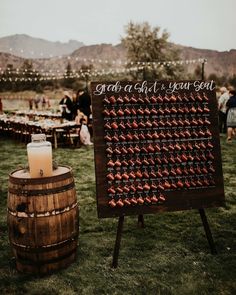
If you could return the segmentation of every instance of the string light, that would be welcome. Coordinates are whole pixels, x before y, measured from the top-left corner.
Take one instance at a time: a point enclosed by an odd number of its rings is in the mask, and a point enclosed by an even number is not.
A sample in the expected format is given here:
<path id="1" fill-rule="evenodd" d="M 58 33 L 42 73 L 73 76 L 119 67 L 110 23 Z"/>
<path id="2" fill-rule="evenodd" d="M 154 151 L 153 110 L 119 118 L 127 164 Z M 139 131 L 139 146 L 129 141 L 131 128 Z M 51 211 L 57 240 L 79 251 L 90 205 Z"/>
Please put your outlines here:
<path id="1" fill-rule="evenodd" d="M 171 61 L 153 62 L 132 62 L 128 63 L 127 61 L 123 64 L 127 66 L 128 64 L 133 65 L 138 64 L 136 65 L 150 66 L 169 65 L 184 64 L 195 63 L 199 62 L 200 63 L 206 62 L 207 60 L 203 58 L 198 58 L 200 59 L 184 60 Z M 9 67 L 5 69 L 10 73 L 16 73 L 22 74 L 20 73 L 28 72 L 29 70 L 27 69 L 21 69 L 17 68 L 13 70 Z M 52 69 L 48 70 L 46 69 L 40 68 L 37 72 L 41 72 L 43 74 L 44 72 L 48 72 L 52 73 L 53 71 Z M 53 70 L 60 74 L 60 70 L 56 69 L 58 70 Z M 35 72 L 37 71 L 34 69 L 31 70 L 30 71 Z M 64 71 L 65 74 L 67 71 L 67 69 L 66 69 L 62 71 Z M 74 72 L 77 70 L 73 69 L 72 72 Z M 90 71 L 90 69 L 87 69 L 87 71 Z M 3 75 L 4 71 L 1 71 Z M 0 68 L 0 70 L 2 70 L 2 68 Z M 93 58 L 91 61 L 93 60 L 94 62 Z M 82 71 L 84 70 L 79 70 Z"/>
<path id="2" fill-rule="evenodd" d="M 30 75 L 35 77 L 16 78 L 18 77 L 0 77 L 0 81 L 5 81 L 3 82 L 12 81 L 34 81 L 55 80 L 75 78 L 87 78 L 91 77 L 104 76 L 108 75 L 115 74 L 129 73 L 137 71 L 142 70 L 146 67 L 163 68 L 164 66 L 179 65 L 193 63 L 205 63 L 208 61 L 204 58 L 197 58 L 199 59 L 185 60 L 169 61 L 147 62 L 131 62 L 125 61 L 123 64 L 120 60 L 119 63 L 121 65 L 132 65 L 128 68 L 115 68 L 107 70 L 108 69 L 102 69 L 98 70 L 94 69 L 92 70 L 87 68 L 85 72 L 81 69 L 77 70 L 77 72 L 74 68 L 70 74 L 66 69 L 62 71 L 58 70 L 51 70 L 53 69 L 48 70 L 42 68 L 36 71 L 35 69 L 30 70 L 26 69 L 21 69 L 17 68 L 15 69 L 7 68 L 8 75 L 20 75 L 18 76 L 25 75 L 23 76 Z M 87 58 L 82 60 L 94 62 L 96 60 Z M 114 63 L 114 61 L 111 62 L 107 60 L 105 60 L 105 63 Z M 2 68 L 0 68 L 1 72 L 0 72 L 3 76 L 4 72 Z M 103 60 L 99 59 L 100 63 L 104 62 Z"/>
<path id="3" fill-rule="evenodd" d="M 9 48 L 0 46 L 0 50 L 7 52 L 11 51 L 11 55 L 14 51 L 16 53 L 18 52 L 22 54 L 23 53 L 28 53 L 33 56 L 40 56 L 40 59 L 44 57 L 44 59 L 46 59 L 50 58 L 56 61 L 56 60 L 64 58 L 70 61 L 77 61 L 86 63 L 111 64 L 123 65 L 127 65 L 127 60 L 123 60 L 117 59 L 112 60 L 97 58 L 99 59 L 93 58 L 74 57 L 69 55 L 65 56 L 60 55 L 58 56 L 54 56 L 51 52 L 50 54 L 41 52 L 29 51 L 23 50 L 25 49 L 15 48 Z M 177 63 L 180 62 L 180 64 L 184 63 L 188 64 L 190 63 L 194 63 L 198 61 L 200 62 L 204 62 L 204 58 L 199 58 L 201 59 L 195 59 L 187 60 L 177 61 Z M 164 61 L 159 63 L 162 63 L 160 64 L 169 63 L 173 63 L 173 61 Z M 155 64 L 160 62 L 148 62 L 149 64 Z M 142 64 L 147 63 L 147 62 L 141 62 L 136 62 L 137 64 L 142 63 Z M 35 59 L 31 58 L 32 62 L 33 61 Z"/>
<path id="4" fill-rule="evenodd" d="M 41 81 L 54 79 L 64 79 L 79 78 L 83 78 L 97 76 L 101 76 L 113 74 L 130 73 L 128 72 L 136 71 L 144 68 L 142 67 L 132 67 L 134 68 L 125 69 L 127 68 L 121 69 L 113 69 L 107 70 L 103 69 L 100 71 L 96 70 L 88 72 L 78 73 L 72 74 L 72 72 L 69 76 L 67 75 L 63 75 L 63 74 L 55 76 L 53 75 L 50 76 L 49 73 L 45 73 L 45 76 L 36 78 L 35 76 L 34 79 L 33 79 L 29 77 L 21 78 L 15 78 L 15 81 L 19 81 L 17 80 L 24 81 Z M 3 82 L 12 81 L 12 78 L 10 77 L 5 78 L 4 76 L 4 78 L 0 78 L 0 81 L 5 81 Z"/>

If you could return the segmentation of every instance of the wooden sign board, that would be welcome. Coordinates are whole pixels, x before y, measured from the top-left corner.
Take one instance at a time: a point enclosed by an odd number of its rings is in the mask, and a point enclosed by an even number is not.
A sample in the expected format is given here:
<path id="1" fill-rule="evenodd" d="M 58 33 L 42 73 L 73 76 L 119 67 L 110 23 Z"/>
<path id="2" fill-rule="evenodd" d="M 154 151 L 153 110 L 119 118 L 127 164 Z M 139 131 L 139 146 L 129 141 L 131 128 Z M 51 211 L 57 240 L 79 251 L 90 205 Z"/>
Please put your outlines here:
<path id="1" fill-rule="evenodd" d="M 224 205 L 224 191 L 218 125 L 218 111 L 214 83 L 202 81 L 161 81 L 121 82 L 117 81 L 102 83 L 92 82 L 92 99 L 96 179 L 97 201 L 98 216 L 102 218 L 137 214 L 156 213 L 162 211 L 170 211 L 222 206 Z"/>

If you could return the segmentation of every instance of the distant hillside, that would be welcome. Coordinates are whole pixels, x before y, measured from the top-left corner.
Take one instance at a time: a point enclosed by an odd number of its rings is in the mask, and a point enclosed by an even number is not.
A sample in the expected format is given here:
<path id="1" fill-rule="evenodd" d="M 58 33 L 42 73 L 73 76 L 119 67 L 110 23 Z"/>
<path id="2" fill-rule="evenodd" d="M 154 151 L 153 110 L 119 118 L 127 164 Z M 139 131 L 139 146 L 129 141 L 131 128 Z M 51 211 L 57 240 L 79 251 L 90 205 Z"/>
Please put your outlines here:
<path id="1" fill-rule="evenodd" d="M 20 67 L 23 63 L 25 59 L 17 56 L 12 55 L 12 54 L 0 52 L 0 67 L 3 71 L 7 66 L 9 64 L 13 65 L 14 68 L 16 68 Z"/>
<path id="2" fill-rule="evenodd" d="M 70 40 L 66 43 L 58 42 L 54 42 L 38 38 L 36 38 L 23 34 L 18 34 L 14 35 L 0 38 L 0 52 L 10 53 L 24 58 L 46 58 L 55 56 L 66 55 L 70 54 L 77 49 L 84 45 L 83 43 L 75 40 Z"/>
<path id="3" fill-rule="evenodd" d="M 110 69 L 116 67 L 118 65 L 113 63 L 119 60 L 126 60 L 126 49 L 120 44 L 116 45 L 106 44 L 99 44 L 97 45 L 83 46 L 75 50 L 70 54 L 60 57 L 32 59 L 33 65 L 36 70 L 42 69 L 47 70 L 55 70 L 64 71 L 69 61 L 73 70 L 78 70 L 83 64 L 87 65 L 92 64 L 95 69 Z M 178 48 L 180 52 L 181 59 L 186 60 L 204 58 L 208 59 L 205 68 L 206 77 L 210 74 L 214 73 L 218 76 L 225 76 L 227 77 L 236 75 L 236 48 L 229 51 L 221 52 L 213 50 L 200 49 L 173 44 L 170 44 L 170 46 Z M 23 59 L 14 55 L 5 53 L 0 53 L 0 67 L 4 69 L 8 64 L 12 64 L 14 68 L 20 67 L 23 63 Z M 187 65 L 183 64 L 187 72 L 193 73 L 199 64 L 195 63 Z M 106 60 L 108 61 L 107 63 L 103 62 Z M 118 66 L 123 67 L 123 65 Z"/>
<path id="4" fill-rule="evenodd" d="M 173 44 L 169 45 L 178 49 L 180 53 L 180 58 L 183 60 L 187 60 L 203 58 L 207 58 L 207 63 L 205 66 L 205 70 L 206 76 L 213 73 L 217 74 L 219 76 L 231 76 L 236 75 L 236 49 L 231 50 L 222 52 L 214 50 L 201 49 Z M 80 59 L 85 58 L 99 59 L 113 61 L 122 60 L 126 60 L 126 50 L 121 44 L 114 46 L 110 44 L 103 44 L 99 45 L 85 46 L 78 49 L 71 54 L 71 57 L 79 57 Z M 197 66 L 195 62 L 194 64 L 184 65 L 186 67 L 187 71 L 193 73 Z"/>
<path id="5" fill-rule="evenodd" d="M 108 68 L 112 66 L 113 61 L 122 60 L 126 60 L 126 52 L 124 48 L 121 44 L 114 46 L 110 44 L 103 44 L 97 45 L 84 46 L 74 51 L 72 54 L 65 56 L 49 58 L 31 59 L 34 69 L 39 70 L 39 69 L 50 70 L 59 70 L 61 71 L 65 69 L 69 61 L 73 69 L 77 70 L 83 65 L 88 65 L 93 64 L 94 68 L 99 69 L 104 68 Z M 4 69 L 6 68 L 8 64 L 12 64 L 14 68 L 19 68 L 22 64 L 24 60 L 23 58 L 7 53 L 0 53 L 0 67 Z M 108 60 L 109 62 L 108 64 L 104 64 L 103 60 Z M 102 62 L 97 62 L 100 58 Z M 95 59 L 92 63 L 91 59 Z M 86 61 L 83 60 L 86 59 Z"/>
<path id="6" fill-rule="evenodd" d="M 125 60 L 126 58 L 126 51 L 124 47 L 120 44 L 114 46 L 111 44 L 100 44 L 96 45 L 84 46 L 74 51 L 71 55 L 73 57 L 87 58 L 94 59 L 108 60 L 110 61 Z"/>
<path id="7" fill-rule="evenodd" d="M 209 75 L 209 74 L 214 73 L 218 75 L 219 76 L 231 76 L 236 75 L 236 49 L 232 49 L 229 51 L 224 51 L 222 52 L 214 50 L 202 49 L 195 48 L 178 45 L 174 45 L 180 50 L 181 57 L 186 60 L 191 59 L 205 58 L 207 59 L 206 70 L 206 74 Z M 188 66 L 191 71 L 196 65 L 190 65 L 192 66 Z"/>

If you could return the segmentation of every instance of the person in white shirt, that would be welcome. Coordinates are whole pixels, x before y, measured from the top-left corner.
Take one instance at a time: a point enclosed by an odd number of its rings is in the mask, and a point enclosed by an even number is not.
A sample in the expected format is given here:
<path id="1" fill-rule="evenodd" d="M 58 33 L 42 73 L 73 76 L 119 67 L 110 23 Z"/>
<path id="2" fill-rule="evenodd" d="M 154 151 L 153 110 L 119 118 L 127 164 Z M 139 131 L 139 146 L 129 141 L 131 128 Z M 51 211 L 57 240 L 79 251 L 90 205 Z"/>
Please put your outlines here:
<path id="1" fill-rule="evenodd" d="M 226 123 L 227 113 L 227 109 L 226 104 L 229 99 L 229 93 L 226 87 L 223 87 L 219 90 L 221 91 L 221 95 L 218 101 L 219 119 L 219 125 L 220 133 L 226 133 L 227 129 Z"/>

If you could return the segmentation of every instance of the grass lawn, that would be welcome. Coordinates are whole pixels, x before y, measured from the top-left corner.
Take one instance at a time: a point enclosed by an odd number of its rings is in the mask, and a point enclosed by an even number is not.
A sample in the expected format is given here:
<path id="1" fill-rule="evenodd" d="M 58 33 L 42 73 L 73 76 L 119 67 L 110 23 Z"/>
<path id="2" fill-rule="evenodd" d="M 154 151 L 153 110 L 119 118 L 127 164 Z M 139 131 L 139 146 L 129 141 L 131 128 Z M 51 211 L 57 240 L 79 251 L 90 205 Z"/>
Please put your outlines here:
<path id="1" fill-rule="evenodd" d="M 206 212 L 219 255 L 211 255 L 199 215 L 197 210 L 151 215 L 145 215 L 145 229 L 137 228 L 137 217 L 125 217 L 118 268 L 114 270 L 110 266 L 112 261 L 112 257 L 117 225 L 117 219 L 98 219 L 96 209 L 93 147 L 76 149 L 58 149 L 53 151 L 54 159 L 60 164 L 68 165 L 73 168 L 80 207 L 80 225 L 79 244 L 77 261 L 67 268 L 48 276 L 40 277 L 18 273 L 15 269 L 9 245 L 6 219 L 7 215 L 6 210 L 8 183 L 8 173 L 20 166 L 24 166 L 27 162 L 25 145 L 5 138 L 0 138 L 0 288 L 1 294 L 92 294 L 175 294 L 188 295 L 221 294 L 227 295 L 236 294 L 236 151 L 236 142 L 225 144 L 225 138 L 222 138 L 222 150 L 226 200 L 226 208 L 219 208 L 207 209 Z"/>

